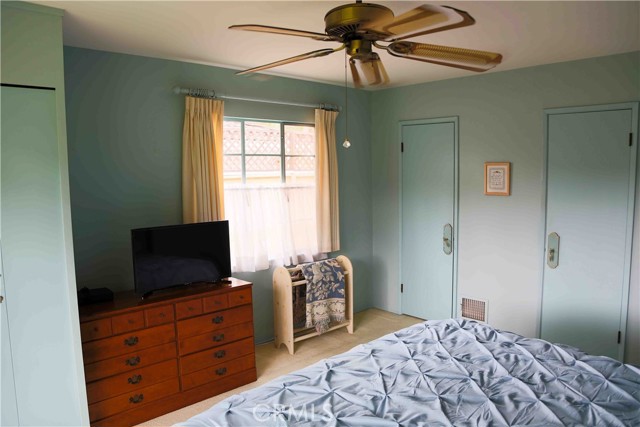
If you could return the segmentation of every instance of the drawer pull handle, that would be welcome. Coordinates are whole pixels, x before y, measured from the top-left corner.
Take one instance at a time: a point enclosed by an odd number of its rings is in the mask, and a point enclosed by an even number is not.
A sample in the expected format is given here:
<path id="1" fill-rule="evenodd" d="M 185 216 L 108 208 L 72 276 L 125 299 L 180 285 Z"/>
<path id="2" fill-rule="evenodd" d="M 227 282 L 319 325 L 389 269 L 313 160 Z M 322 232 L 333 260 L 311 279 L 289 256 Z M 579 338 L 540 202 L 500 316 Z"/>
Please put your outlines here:
<path id="1" fill-rule="evenodd" d="M 222 323 L 224 321 L 224 317 L 222 316 L 217 316 L 212 319 L 212 321 L 213 323 L 218 324 Z"/>
<path id="2" fill-rule="evenodd" d="M 216 342 L 220 342 L 224 340 L 224 333 L 213 336 L 213 341 Z"/>
<path id="3" fill-rule="evenodd" d="M 140 362 L 140 357 L 138 356 L 127 359 L 125 362 L 125 364 L 131 366 L 135 366 L 139 364 Z"/>
<path id="4" fill-rule="evenodd" d="M 215 373 L 220 376 L 226 374 L 228 368 L 224 367 L 216 370 Z"/>
<path id="5" fill-rule="evenodd" d="M 142 375 L 138 375 L 140 374 L 136 375 L 131 376 L 133 377 L 128 378 L 128 383 L 131 384 L 138 384 L 141 380 L 142 382 Z"/>
<path id="6" fill-rule="evenodd" d="M 129 398 L 130 403 L 134 403 L 135 404 L 140 403 L 143 399 L 144 398 L 143 394 L 137 394 Z"/>
<path id="7" fill-rule="evenodd" d="M 215 351 L 214 356 L 216 358 L 222 358 L 226 356 L 226 351 L 224 350 L 220 350 L 216 352 Z"/>
<path id="8" fill-rule="evenodd" d="M 137 336 L 133 336 L 124 340 L 125 345 L 129 346 L 133 346 L 137 344 L 139 340 Z"/>

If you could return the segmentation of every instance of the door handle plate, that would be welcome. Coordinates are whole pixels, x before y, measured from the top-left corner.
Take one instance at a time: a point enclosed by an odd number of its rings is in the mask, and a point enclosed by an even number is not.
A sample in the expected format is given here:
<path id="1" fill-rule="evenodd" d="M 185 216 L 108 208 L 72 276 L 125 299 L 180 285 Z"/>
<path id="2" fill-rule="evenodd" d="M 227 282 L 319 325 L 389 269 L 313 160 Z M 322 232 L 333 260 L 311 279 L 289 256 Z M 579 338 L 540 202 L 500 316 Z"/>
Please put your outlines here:
<path id="1" fill-rule="evenodd" d="M 554 269 L 558 267 L 559 263 L 559 247 L 560 237 L 557 233 L 553 232 L 548 235 L 547 248 L 546 261 L 549 268 Z"/>
<path id="2" fill-rule="evenodd" d="M 443 252 L 448 255 L 452 254 L 453 235 L 452 228 L 451 224 L 446 224 L 443 228 Z"/>

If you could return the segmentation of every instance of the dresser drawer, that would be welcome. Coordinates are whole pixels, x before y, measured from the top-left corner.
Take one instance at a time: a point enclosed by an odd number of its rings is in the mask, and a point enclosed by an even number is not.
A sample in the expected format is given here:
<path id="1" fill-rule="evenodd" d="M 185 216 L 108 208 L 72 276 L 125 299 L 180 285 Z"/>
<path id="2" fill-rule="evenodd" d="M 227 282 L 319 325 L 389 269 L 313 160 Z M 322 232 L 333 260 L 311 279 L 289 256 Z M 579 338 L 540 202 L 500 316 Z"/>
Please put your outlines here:
<path id="1" fill-rule="evenodd" d="M 195 299 L 178 303 L 176 303 L 176 318 L 181 319 L 195 316 L 203 313 L 202 303 L 202 299 L 198 298 L 199 299 Z"/>
<path id="2" fill-rule="evenodd" d="M 141 407 L 147 403 L 179 392 L 179 381 L 177 377 L 173 379 L 163 382 L 112 398 L 96 403 L 89 405 L 89 409 L 90 421 L 94 421 L 131 409 Z"/>
<path id="3" fill-rule="evenodd" d="M 229 307 L 228 301 L 227 294 L 219 294 L 221 295 L 216 295 L 208 297 L 203 298 L 203 308 L 205 313 L 207 313 L 220 310 L 225 309 Z"/>
<path id="4" fill-rule="evenodd" d="M 248 355 L 212 366 L 202 370 L 191 373 L 182 377 L 182 390 L 186 390 L 214 381 L 230 376 L 255 367 L 255 356 L 253 353 Z"/>
<path id="5" fill-rule="evenodd" d="M 219 330 L 233 325 L 253 321 L 252 305 L 248 305 L 212 313 L 201 316 L 191 319 L 180 321 L 177 324 L 178 337 L 182 338 L 203 334 L 210 331 Z"/>
<path id="6" fill-rule="evenodd" d="M 81 338 L 82 342 L 91 341 L 97 339 L 108 337 L 112 335 L 112 331 L 111 318 L 102 319 L 88 322 L 81 323 Z"/>
<path id="7" fill-rule="evenodd" d="M 252 293 L 251 288 L 247 288 L 239 291 L 232 292 L 228 294 L 229 307 L 239 306 L 241 305 L 248 304 L 252 303 Z"/>
<path id="8" fill-rule="evenodd" d="M 158 307 L 144 310 L 144 314 L 147 328 L 148 327 L 159 325 L 175 321 L 174 320 L 174 312 L 173 305 L 165 305 L 167 306 Z"/>
<path id="9" fill-rule="evenodd" d="M 249 322 L 236 325 L 204 334 L 191 337 L 180 340 L 178 347 L 179 353 L 181 355 L 192 353 L 213 347 L 223 345 L 244 338 L 253 336 L 253 322 Z"/>
<path id="10" fill-rule="evenodd" d="M 134 391 L 178 376 L 177 363 L 177 359 L 173 359 L 143 368 L 134 369 L 129 372 L 114 376 L 87 384 L 87 393 L 88 403 L 90 404 L 125 393 L 129 393 Z"/>
<path id="11" fill-rule="evenodd" d="M 145 327 L 143 310 L 134 312 L 112 317 L 112 324 L 113 334 L 120 334 L 144 328 Z"/>
<path id="12" fill-rule="evenodd" d="M 86 382 L 90 382 L 135 369 L 143 368 L 154 364 L 160 362 L 177 357 L 176 345 L 173 341 L 168 343 L 146 349 L 85 365 L 85 378 Z"/>
<path id="13" fill-rule="evenodd" d="M 252 338 L 248 338 L 233 343 L 186 356 L 180 358 L 181 373 L 186 374 L 200 370 L 210 366 L 222 363 L 246 355 L 254 353 L 254 343 Z"/>
<path id="14" fill-rule="evenodd" d="M 87 364 L 125 354 L 139 350 L 170 342 L 175 341 L 175 333 L 173 324 L 168 324 L 139 331 L 103 339 L 83 344 L 83 353 L 85 365 Z"/>

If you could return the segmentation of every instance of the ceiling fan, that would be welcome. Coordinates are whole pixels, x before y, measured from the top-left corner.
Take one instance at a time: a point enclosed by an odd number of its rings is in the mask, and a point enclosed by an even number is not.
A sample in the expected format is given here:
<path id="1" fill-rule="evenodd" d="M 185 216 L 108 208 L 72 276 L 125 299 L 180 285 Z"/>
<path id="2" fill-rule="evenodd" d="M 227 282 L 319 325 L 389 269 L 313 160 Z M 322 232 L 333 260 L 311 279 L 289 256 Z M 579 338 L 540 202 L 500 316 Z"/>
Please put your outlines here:
<path id="1" fill-rule="evenodd" d="M 325 16 L 325 33 L 320 33 L 262 25 L 231 25 L 230 29 L 243 30 L 306 37 L 316 40 L 342 43 L 339 47 L 316 50 L 296 56 L 237 72 L 238 75 L 256 72 L 307 59 L 321 57 L 346 49 L 355 87 L 363 87 L 363 75 L 367 85 L 382 85 L 388 83 L 389 79 L 378 53 L 372 51 L 374 47 L 386 51 L 393 56 L 479 72 L 488 70 L 501 63 L 502 55 L 491 52 L 413 42 L 405 39 L 472 25 L 476 22 L 467 12 L 450 7 L 425 4 L 397 16 L 386 6 L 358 1 L 331 9 Z"/>

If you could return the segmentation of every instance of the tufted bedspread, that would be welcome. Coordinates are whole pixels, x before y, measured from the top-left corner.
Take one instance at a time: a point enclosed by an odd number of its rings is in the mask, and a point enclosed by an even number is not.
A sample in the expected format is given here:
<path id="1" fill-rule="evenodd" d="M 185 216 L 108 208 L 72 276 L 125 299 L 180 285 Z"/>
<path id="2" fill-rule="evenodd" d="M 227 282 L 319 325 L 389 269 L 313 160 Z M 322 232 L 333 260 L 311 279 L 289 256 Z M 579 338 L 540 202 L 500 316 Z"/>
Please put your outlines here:
<path id="1" fill-rule="evenodd" d="M 486 324 L 460 319 L 429 321 L 403 329 L 274 380 L 262 386 L 231 397 L 185 422 L 180 426 L 355 426 L 507 426 L 520 425 L 545 426 L 640 426 L 640 369 L 606 357 L 588 355 L 576 349 L 493 329 Z"/>

